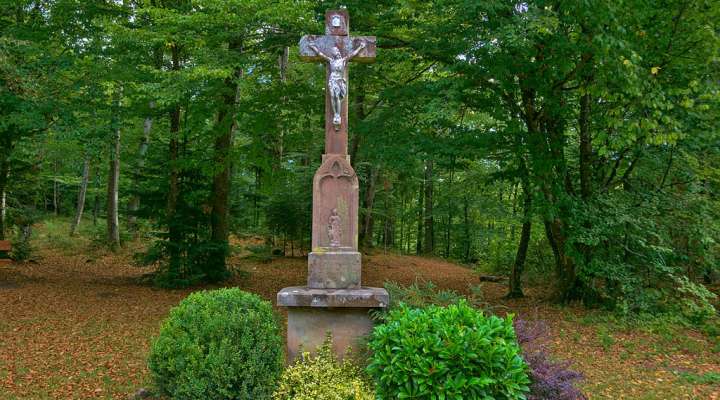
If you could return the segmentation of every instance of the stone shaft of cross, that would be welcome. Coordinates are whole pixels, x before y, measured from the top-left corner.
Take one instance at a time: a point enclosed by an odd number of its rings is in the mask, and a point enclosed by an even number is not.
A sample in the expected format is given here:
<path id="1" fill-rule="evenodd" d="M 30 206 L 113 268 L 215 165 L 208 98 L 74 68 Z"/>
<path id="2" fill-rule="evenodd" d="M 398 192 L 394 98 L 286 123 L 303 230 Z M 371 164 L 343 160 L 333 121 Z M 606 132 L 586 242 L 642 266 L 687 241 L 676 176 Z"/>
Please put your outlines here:
<path id="1" fill-rule="evenodd" d="M 325 134 L 325 154 L 337 154 L 346 155 L 348 144 L 348 65 L 349 61 L 368 63 L 374 62 L 376 54 L 376 38 L 372 36 L 365 36 L 351 37 L 349 33 L 349 16 L 347 10 L 331 10 L 326 12 L 325 21 L 325 35 L 305 35 L 300 42 L 300 59 L 309 62 L 326 62 L 326 91 Z"/>

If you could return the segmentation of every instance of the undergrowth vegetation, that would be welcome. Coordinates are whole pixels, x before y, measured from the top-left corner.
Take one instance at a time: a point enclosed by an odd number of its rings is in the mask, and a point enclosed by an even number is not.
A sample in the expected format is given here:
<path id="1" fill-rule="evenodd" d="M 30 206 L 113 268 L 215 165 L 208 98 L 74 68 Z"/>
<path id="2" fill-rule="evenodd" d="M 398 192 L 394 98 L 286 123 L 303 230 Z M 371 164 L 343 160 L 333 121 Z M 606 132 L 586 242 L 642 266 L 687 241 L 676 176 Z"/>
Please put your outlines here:
<path id="1" fill-rule="evenodd" d="M 322 346 L 317 349 L 316 354 L 312 355 L 308 352 L 303 352 L 300 358 L 293 364 L 286 368 L 281 377 L 278 387 L 273 396 L 273 400 L 375 400 L 375 394 L 364 373 L 348 359 L 341 361 L 337 360 L 332 348 L 332 337 L 328 336 Z"/>

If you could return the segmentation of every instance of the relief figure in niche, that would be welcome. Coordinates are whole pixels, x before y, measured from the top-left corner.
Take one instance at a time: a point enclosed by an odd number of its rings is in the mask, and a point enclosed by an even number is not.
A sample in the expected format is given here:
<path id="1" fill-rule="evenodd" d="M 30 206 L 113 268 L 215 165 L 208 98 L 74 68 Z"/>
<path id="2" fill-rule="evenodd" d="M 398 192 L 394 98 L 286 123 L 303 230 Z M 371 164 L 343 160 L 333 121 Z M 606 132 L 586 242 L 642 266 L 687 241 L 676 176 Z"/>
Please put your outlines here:
<path id="1" fill-rule="evenodd" d="M 337 209 L 334 208 L 331 212 L 328 223 L 328 234 L 330 241 L 330 247 L 339 247 L 341 244 L 341 234 L 342 236 L 341 219 L 338 214 Z"/>

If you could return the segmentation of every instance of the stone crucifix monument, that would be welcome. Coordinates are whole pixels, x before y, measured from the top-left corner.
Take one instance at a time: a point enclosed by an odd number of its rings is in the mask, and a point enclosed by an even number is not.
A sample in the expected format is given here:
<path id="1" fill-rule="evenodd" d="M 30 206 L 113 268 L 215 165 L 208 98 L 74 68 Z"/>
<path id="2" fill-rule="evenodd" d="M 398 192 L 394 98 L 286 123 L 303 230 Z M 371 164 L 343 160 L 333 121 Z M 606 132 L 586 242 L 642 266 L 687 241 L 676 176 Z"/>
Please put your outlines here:
<path id="1" fill-rule="evenodd" d="M 300 42 L 300 59 L 310 62 L 325 62 L 327 66 L 325 129 L 325 153 L 313 181 L 312 251 L 308 257 L 308 286 L 283 288 L 277 295 L 278 306 L 288 307 L 288 325 L 287 338 L 288 360 L 298 357 L 300 349 L 313 352 L 322 343 L 327 333 L 331 332 L 335 353 L 342 357 L 348 347 L 357 348 L 357 340 L 370 332 L 373 326 L 368 314 L 369 309 L 388 307 L 389 295 L 384 289 L 361 286 L 361 255 L 358 251 L 358 217 L 359 181 L 347 155 L 348 132 L 348 65 L 350 61 L 370 63 L 374 61 L 376 52 L 375 37 L 369 36 L 351 37 L 349 33 L 349 16 L 347 10 L 336 10 L 325 13 L 326 35 L 305 35 Z"/>

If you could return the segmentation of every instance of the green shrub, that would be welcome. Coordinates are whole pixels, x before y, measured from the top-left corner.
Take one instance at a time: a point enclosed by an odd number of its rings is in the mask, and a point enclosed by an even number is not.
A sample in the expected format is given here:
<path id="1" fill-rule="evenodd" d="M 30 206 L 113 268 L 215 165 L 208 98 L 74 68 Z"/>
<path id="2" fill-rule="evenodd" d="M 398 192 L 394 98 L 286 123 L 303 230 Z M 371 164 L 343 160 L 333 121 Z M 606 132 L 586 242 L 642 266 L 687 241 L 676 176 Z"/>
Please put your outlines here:
<path id="1" fill-rule="evenodd" d="M 172 309 L 168 318 L 164 321 L 159 336 L 153 343 L 149 359 L 149 367 L 159 390 L 177 400 L 186 399 L 251 399 L 258 400 L 270 398 L 283 367 L 283 340 L 270 304 L 255 295 L 234 288 L 192 293 L 176 307 Z"/>
<path id="2" fill-rule="evenodd" d="M 19 236 L 16 240 L 13 240 L 12 245 L 12 250 L 9 255 L 14 261 L 18 262 L 22 262 L 26 261 L 30 259 L 33 253 L 33 248 L 30 243 L 30 241 Z"/>
<path id="3" fill-rule="evenodd" d="M 390 296 L 390 303 L 387 308 L 371 310 L 371 316 L 375 322 L 383 322 L 389 312 L 403 304 L 411 308 L 423 308 L 430 305 L 445 306 L 457 303 L 461 300 L 467 300 L 473 307 L 488 309 L 489 307 L 482 299 L 481 286 L 470 286 L 471 294 L 467 296 L 452 290 L 443 290 L 439 288 L 431 281 L 416 281 L 407 287 L 391 281 L 385 282 L 384 287 L 388 292 Z"/>
<path id="4" fill-rule="evenodd" d="M 421 308 L 433 304 L 433 305 L 446 306 L 450 304 L 456 303 L 465 298 L 463 295 L 451 290 L 441 290 L 433 282 L 429 281 L 421 282 L 417 281 L 409 286 L 403 286 L 394 282 L 387 282 L 383 285 L 390 295 L 391 302 L 390 307 L 393 308 L 401 303 L 403 303 L 413 308 Z"/>
<path id="5" fill-rule="evenodd" d="M 522 358 L 510 317 L 503 319 L 493 316 L 487 317 L 463 300 L 445 307 L 431 306 L 420 309 L 402 305 L 389 313 L 385 324 L 375 327 L 368 344 L 372 353 L 368 371 L 375 380 L 378 399 L 410 398 L 417 399 L 524 399 L 530 382 L 527 373 L 527 367 Z"/>
<path id="6" fill-rule="evenodd" d="M 702 326 L 708 321 L 718 314 L 711 302 L 717 299 L 717 295 L 707 289 L 704 285 L 692 282 L 686 277 L 675 278 L 675 287 L 678 293 L 678 297 L 674 311 L 684 317 L 692 324 L 696 326 Z"/>
<path id="7" fill-rule="evenodd" d="M 374 400 L 374 393 L 368 388 L 368 384 L 363 380 L 361 371 L 349 361 L 338 362 L 334 356 L 330 337 L 324 343 L 319 349 L 316 356 L 312 356 L 308 353 L 303 353 L 302 357 L 294 364 L 286 369 L 283 374 L 278 388 L 274 395 L 272 400 Z"/>

